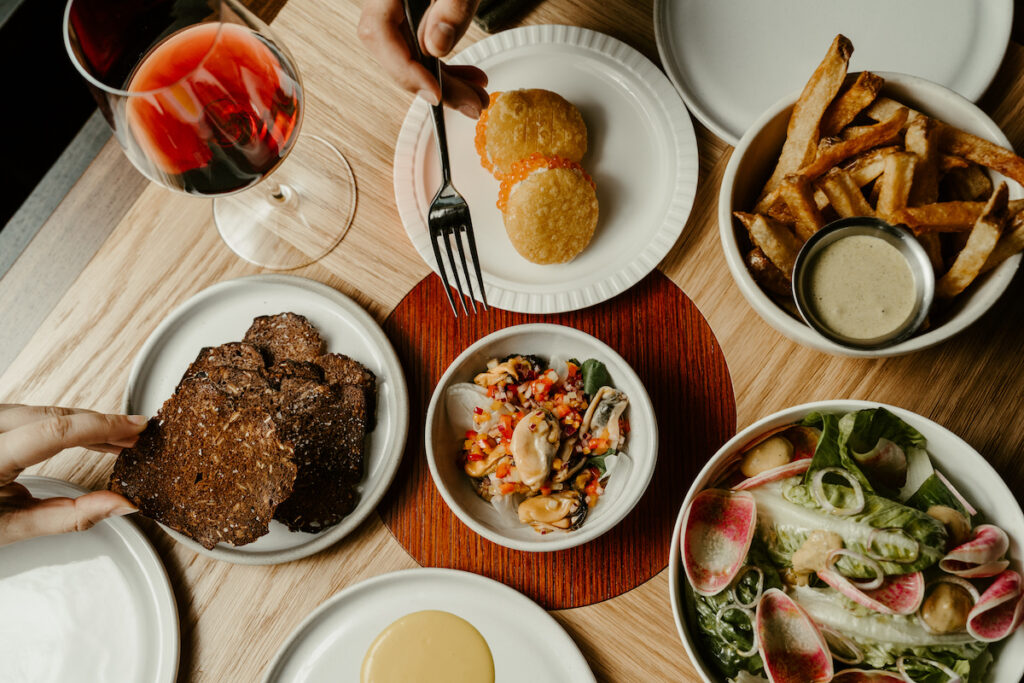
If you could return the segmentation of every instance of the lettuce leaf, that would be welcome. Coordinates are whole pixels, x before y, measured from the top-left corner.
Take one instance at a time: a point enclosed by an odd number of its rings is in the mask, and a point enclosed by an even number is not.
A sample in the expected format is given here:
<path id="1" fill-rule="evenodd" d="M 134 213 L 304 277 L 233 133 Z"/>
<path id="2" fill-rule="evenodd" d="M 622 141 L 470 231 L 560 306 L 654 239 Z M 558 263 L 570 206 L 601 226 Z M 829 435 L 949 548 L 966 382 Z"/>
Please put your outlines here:
<path id="1" fill-rule="evenodd" d="M 940 478 L 935 474 L 931 474 L 905 503 L 919 510 L 925 511 L 933 505 L 941 505 L 957 510 L 969 520 L 971 516 L 958 499 Z"/>
<path id="2" fill-rule="evenodd" d="M 849 456 L 845 454 L 840 446 L 840 440 L 839 419 L 835 415 L 815 412 L 807 415 L 801 423 L 804 426 L 819 428 L 821 432 L 817 446 L 809 468 L 804 474 L 803 483 L 809 485 L 812 481 L 816 472 L 825 468 L 836 467 L 844 469 L 861 484 L 865 492 L 874 492 L 874 489 L 862 470 Z M 840 478 L 826 475 L 825 481 L 841 482 L 846 483 Z"/>
<path id="3" fill-rule="evenodd" d="M 612 386 L 611 378 L 605 365 L 601 361 L 594 359 L 585 360 L 580 368 L 584 383 L 584 391 L 588 396 L 593 397 L 600 388 L 606 386 Z"/>
<path id="4" fill-rule="evenodd" d="M 872 667 L 894 669 L 897 659 L 903 655 L 937 660 L 956 670 L 958 666 L 972 677 L 965 676 L 965 680 L 974 680 L 975 671 L 987 669 L 990 658 L 984 656 L 988 644 L 977 641 L 965 633 L 938 635 L 927 632 L 914 616 L 886 615 L 874 612 L 856 613 L 846 608 L 838 592 L 830 588 L 794 587 L 791 595 L 817 623 L 833 628 L 854 641 L 865 653 L 865 662 Z M 930 680 L 925 677 L 914 680 Z"/>
<path id="5" fill-rule="evenodd" d="M 863 458 L 857 458 L 855 454 L 865 455 L 873 452 L 883 439 L 897 445 L 906 454 L 913 448 L 925 448 L 926 440 L 918 431 L 884 408 L 875 408 L 852 412 L 843 416 L 838 422 L 838 448 L 845 461 L 863 462 Z M 874 470 L 862 465 L 858 469 L 867 476 L 875 490 L 888 497 L 895 497 L 906 480 L 906 464 L 904 461 L 902 471 Z"/>
<path id="6" fill-rule="evenodd" d="M 886 574 L 902 574 L 922 570 L 933 565 L 944 555 L 948 533 L 940 522 L 921 511 L 886 498 L 866 493 L 864 510 L 856 515 L 840 516 L 828 513 L 815 501 L 809 486 L 797 483 L 797 478 L 760 486 L 750 490 L 756 501 L 758 513 L 758 535 L 764 543 L 771 558 L 777 565 L 790 566 L 792 557 L 813 530 L 833 531 L 841 536 L 847 549 L 866 554 L 872 544 L 872 554 L 884 558 L 878 562 Z M 875 575 L 868 566 L 844 555 L 835 565 L 843 575 L 859 578 L 871 578 Z M 825 483 L 823 489 L 828 500 L 838 507 L 849 507 L 853 493 L 852 488 Z M 899 533 L 876 531 L 895 528 L 903 530 Z"/>

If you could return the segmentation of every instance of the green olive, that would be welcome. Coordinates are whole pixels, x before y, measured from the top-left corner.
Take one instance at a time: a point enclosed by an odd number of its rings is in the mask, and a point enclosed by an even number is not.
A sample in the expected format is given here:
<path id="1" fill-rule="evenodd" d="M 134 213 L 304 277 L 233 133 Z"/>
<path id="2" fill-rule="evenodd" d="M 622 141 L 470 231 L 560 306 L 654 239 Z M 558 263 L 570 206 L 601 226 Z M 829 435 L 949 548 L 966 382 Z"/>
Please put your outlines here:
<path id="1" fill-rule="evenodd" d="M 793 460 L 794 448 L 791 442 L 780 436 L 775 436 L 766 440 L 744 453 L 740 468 L 743 475 L 747 477 L 752 477 L 767 470 L 787 464 Z"/>

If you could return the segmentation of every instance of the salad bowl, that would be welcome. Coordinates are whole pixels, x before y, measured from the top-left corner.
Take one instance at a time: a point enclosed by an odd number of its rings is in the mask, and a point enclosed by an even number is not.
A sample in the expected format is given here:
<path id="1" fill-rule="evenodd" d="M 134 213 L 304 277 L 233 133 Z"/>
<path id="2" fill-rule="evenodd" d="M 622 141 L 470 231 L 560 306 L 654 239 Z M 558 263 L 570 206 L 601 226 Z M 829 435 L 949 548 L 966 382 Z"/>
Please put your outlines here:
<path id="1" fill-rule="evenodd" d="M 832 414 L 838 418 L 852 412 L 881 408 L 918 433 L 926 440 L 927 461 L 952 484 L 950 489 L 977 508 L 975 533 L 985 528 L 984 522 L 1004 531 L 1009 543 L 1005 555 L 1009 560 L 1009 569 L 1020 573 L 1021 541 L 1024 537 L 1024 514 L 1015 498 L 1001 478 L 983 457 L 956 435 L 927 418 L 902 409 L 873 402 L 846 400 L 830 400 L 796 406 L 758 420 L 738 433 L 709 460 L 691 486 L 679 514 L 671 546 L 669 566 L 670 600 L 677 629 L 687 653 L 703 680 L 709 683 L 722 683 L 728 680 L 714 664 L 690 611 L 695 602 L 688 602 L 687 589 L 689 582 L 684 561 L 687 552 L 683 540 L 687 515 L 695 498 L 720 484 L 736 466 L 740 453 L 780 428 L 800 422 L 813 414 Z M 1017 630 L 999 642 L 993 642 L 988 649 L 995 657 L 983 678 L 964 678 L 965 683 L 1019 681 L 1024 677 L 1024 630 Z M 912 462 L 907 478 L 907 488 L 918 488 L 917 483 L 934 474 L 931 470 L 916 470 Z M 895 614 L 907 614 L 906 619 L 917 619 L 914 614 L 924 594 L 923 582 L 915 602 L 902 611 L 896 606 Z M 851 635 L 857 631 L 855 621 L 873 613 L 858 605 L 850 614 L 857 613 L 844 631 Z M 736 496 L 741 511 L 759 482 L 741 492 Z M 799 467 L 799 451 L 787 475 L 808 470 L 807 466 Z M 980 576 L 991 577 L 1007 568 L 1004 562 Z M 743 673 L 735 681 L 758 681 L 763 679 Z M 983 582 L 992 588 L 1001 580 L 985 578 Z M 878 548 L 883 557 L 888 551 L 883 543 Z M 784 544 L 785 539 L 780 531 L 777 543 Z M 919 655 L 928 658 L 929 651 L 923 648 Z M 919 680 L 902 678 L 892 671 L 895 680 Z M 987 588 L 981 597 L 983 603 L 990 592 Z M 931 677 L 923 680 L 957 680 Z M 893 516 L 892 525 L 902 524 Z M 864 663 L 860 668 L 874 668 Z M 736 587 L 742 577 L 737 574 Z M 808 609 L 802 600 L 801 609 Z M 736 488 L 746 488 L 741 482 Z M 849 436 L 852 444 L 856 435 Z M 951 551 L 946 557 L 955 557 Z"/>

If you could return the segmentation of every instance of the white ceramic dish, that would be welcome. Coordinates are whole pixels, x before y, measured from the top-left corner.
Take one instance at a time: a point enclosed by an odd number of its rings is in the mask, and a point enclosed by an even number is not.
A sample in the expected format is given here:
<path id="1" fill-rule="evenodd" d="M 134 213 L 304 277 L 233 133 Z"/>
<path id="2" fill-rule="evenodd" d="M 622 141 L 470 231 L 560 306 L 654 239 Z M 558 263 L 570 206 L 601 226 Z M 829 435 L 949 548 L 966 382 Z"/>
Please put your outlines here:
<path id="1" fill-rule="evenodd" d="M 755 437 L 776 427 L 797 422 L 811 412 L 828 412 L 841 414 L 867 408 L 884 407 L 918 430 L 927 439 L 927 448 L 932 461 L 969 501 L 973 501 L 983 517 L 1006 531 L 1012 541 L 1008 555 L 1015 561 L 1011 567 L 1021 572 L 1022 547 L 1020 543 L 1024 536 L 1024 513 L 1003 480 L 987 461 L 968 444 L 947 429 L 922 416 L 903 409 L 875 402 L 848 400 L 829 400 L 799 405 L 773 414 L 759 420 L 742 430 L 725 444 L 707 463 L 691 485 L 678 516 L 672 538 L 669 565 L 670 602 L 678 632 L 689 657 L 706 683 L 722 683 L 723 679 L 711 668 L 703 663 L 694 640 L 689 633 L 681 581 L 686 581 L 680 558 L 680 537 L 683 513 L 696 493 L 712 485 L 721 478 L 723 465 L 732 454 Z M 1024 680 L 1024 631 L 1019 630 L 1008 639 L 996 645 L 997 656 L 987 680 L 996 683 Z"/>
<path id="2" fill-rule="evenodd" d="M 795 342 L 830 354 L 857 357 L 882 357 L 899 355 L 921 350 L 945 341 L 975 322 L 994 304 L 1012 280 L 1021 260 L 1020 254 L 1010 258 L 994 270 L 981 278 L 955 300 L 954 312 L 944 323 L 895 345 L 879 349 L 856 349 L 840 345 L 828 339 L 782 308 L 757 285 L 744 263 L 738 236 L 743 229 L 732 216 L 732 210 L 749 211 L 773 168 L 785 138 L 787 122 L 798 93 L 793 93 L 769 108 L 750 128 L 737 145 L 724 172 L 718 204 L 720 238 L 730 272 L 749 304 L 771 326 Z M 944 87 L 917 77 L 896 73 L 876 72 L 886 80 L 883 93 L 925 113 L 964 130 L 1009 148 L 1010 142 L 996 124 L 974 104 Z M 1011 198 L 1024 197 L 1024 188 L 1014 181 L 1008 181 Z M 994 180 L 1004 180 L 1002 175 L 992 174 Z"/>
<path id="3" fill-rule="evenodd" d="M 780 93 L 800 88 L 837 32 L 854 41 L 858 67 L 871 70 L 884 69 L 916 74 L 944 85 L 973 101 L 979 99 L 1000 67 L 1010 37 L 1013 9 L 1011 0 L 964 2 L 960 0 L 862 0 L 850 3 L 809 0 L 775 0 L 767 3 L 744 0 L 655 0 L 654 27 L 661 62 L 690 109 L 701 122 L 732 146 Z"/>
<path id="4" fill-rule="evenodd" d="M 601 215 L 592 243 L 571 263 L 554 266 L 534 265 L 518 255 L 507 238 L 500 211 L 495 207 L 500 183 L 482 168 L 474 146 L 475 122 L 456 112 L 445 112 L 454 184 L 471 207 L 488 302 L 498 308 L 529 313 L 549 313 L 583 308 L 615 296 L 640 280 L 658 264 L 680 236 L 692 206 L 698 178 L 698 153 L 692 124 L 683 103 L 664 74 L 640 52 L 606 35 L 575 27 L 546 25 L 511 29 L 479 41 L 454 57 L 451 64 L 474 64 L 488 72 L 490 92 L 524 88 L 544 88 L 559 93 L 579 108 L 589 130 L 589 150 L 581 163 L 596 182 Z M 426 210 L 441 180 L 427 103 L 417 98 L 409 110 L 395 146 L 394 183 L 397 208 L 410 239 L 426 263 L 436 270 L 426 223 Z"/>
<path id="5" fill-rule="evenodd" d="M 380 631 L 406 614 L 423 610 L 443 610 L 459 616 L 472 624 L 485 637 L 494 658 L 496 683 L 512 683 L 518 681 L 595 681 L 594 677 L 575 643 L 554 619 L 530 599 L 501 583 L 467 572 L 443 569 L 411 569 L 377 576 L 347 588 L 326 601 L 304 620 L 283 645 L 266 671 L 263 683 L 311 683 L 359 680 L 361 664 L 367 650 Z"/>
<path id="6" fill-rule="evenodd" d="M 165 318 L 144 343 L 133 365 L 124 398 L 124 411 L 152 416 L 171 395 L 184 372 L 203 347 L 241 340 L 254 317 L 289 311 L 304 315 L 318 328 L 326 343 L 326 351 L 344 353 L 368 367 L 377 376 L 377 401 L 376 426 L 367 439 L 364 479 L 358 488 L 361 497 L 355 509 L 338 524 L 318 534 L 289 531 L 285 525 L 272 520 L 269 533 L 253 543 L 238 547 L 221 544 L 210 550 L 176 532 L 165 529 L 174 538 L 195 551 L 218 559 L 243 564 L 270 564 L 290 561 L 314 554 L 345 537 L 372 512 L 395 476 L 405 446 L 408 424 L 408 397 L 401 365 L 381 327 L 361 306 L 327 285 L 296 276 L 278 275 L 258 275 L 220 282 L 194 295 Z"/>
<path id="7" fill-rule="evenodd" d="M 570 327 L 550 324 L 526 324 L 506 328 L 485 336 L 470 346 L 455 359 L 438 382 L 428 406 L 425 429 L 427 462 L 435 484 L 446 503 L 458 518 L 474 531 L 490 541 L 509 548 L 526 551 L 554 551 L 581 545 L 598 537 L 616 525 L 633 509 L 645 492 L 655 469 L 658 450 L 658 429 L 652 404 L 642 382 L 626 361 L 607 345 L 590 335 Z M 626 476 L 625 485 L 617 485 L 618 493 L 607 492 L 592 509 L 581 528 L 573 532 L 540 534 L 527 525 L 502 517 L 491 505 L 476 494 L 471 480 L 459 466 L 457 460 L 459 440 L 450 423 L 444 398 L 447 388 L 456 382 L 469 382 L 485 367 L 488 359 L 516 354 L 535 354 L 547 360 L 553 353 L 565 358 L 598 359 L 606 365 L 614 386 L 627 394 L 629 401 L 627 412 L 631 430 L 624 449 L 631 459 L 630 470 L 612 476 Z"/>
<path id="8" fill-rule="evenodd" d="M 178 671 L 179 631 L 175 599 L 165 568 L 144 534 L 127 518 L 113 518 L 84 532 L 37 538 L 0 548 L 0 590 L 4 624 L 0 624 L 0 654 L 4 663 L 3 680 L 58 680 L 68 683 L 91 683 L 96 680 L 151 681 L 155 683 L 174 683 Z M 18 479 L 36 498 L 77 497 L 88 490 L 64 481 L 41 476 L 23 476 Z M 75 614 L 79 620 L 100 614 L 113 631 L 94 634 L 81 631 L 83 624 L 74 622 Z"/>

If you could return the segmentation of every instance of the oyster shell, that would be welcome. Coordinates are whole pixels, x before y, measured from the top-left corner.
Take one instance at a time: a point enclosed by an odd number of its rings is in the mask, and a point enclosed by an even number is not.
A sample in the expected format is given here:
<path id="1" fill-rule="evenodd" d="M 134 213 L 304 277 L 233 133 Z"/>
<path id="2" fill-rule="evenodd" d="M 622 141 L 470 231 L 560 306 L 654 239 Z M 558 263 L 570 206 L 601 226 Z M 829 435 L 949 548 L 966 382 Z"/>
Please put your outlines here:
<path id="1" fill-rule="evenodd" d="M 545 410 L 535 410 L 524 417 L 515 427 L 510 442 L 510 450 L 521 481 L 533 491 L 538 490 L 550 474 L 552 463 L 560 447 L 561 429 L 557 419 Z"/>
<path id="2" fill-rule="evenodd" d="M 599 389 L 593 397 L 581 424 L 580 431 L 585 434 L 589 434 L 593 438 L 607 438 L 609 449 L 617 449 L 622 441 L 622 436 L 619 429 L 619 421 L 628 404 L 628 398 L 625 393 L 611 387 L 606 386 Z"/>

